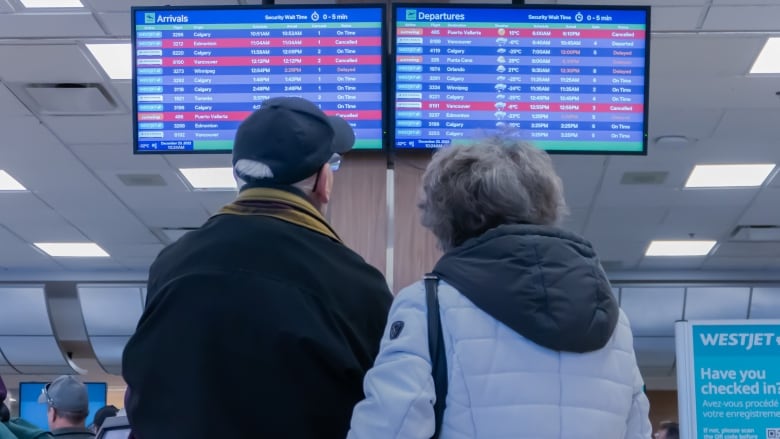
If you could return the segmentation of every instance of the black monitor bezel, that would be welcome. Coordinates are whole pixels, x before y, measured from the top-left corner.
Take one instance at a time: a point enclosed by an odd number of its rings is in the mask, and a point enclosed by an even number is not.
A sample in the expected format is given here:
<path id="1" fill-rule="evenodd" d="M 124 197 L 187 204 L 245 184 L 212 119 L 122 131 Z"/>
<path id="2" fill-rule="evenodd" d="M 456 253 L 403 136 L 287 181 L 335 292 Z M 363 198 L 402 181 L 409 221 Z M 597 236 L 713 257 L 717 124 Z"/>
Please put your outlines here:
<path id="1" fill-rule="evenodd" d="M 646 19 L 645 42 L 645 64 L 644 91 L 645 89 L 643 116 L 644 121 L 643 140 L 643 146 L 641 151 L 558 150 L 544 150 L 550 155 L 589 155 L 644 156 L 648 155 L 649 131 L 649 108 L 650 90 L 649 85 L 650 65 L 651 21 L 651 7 L 640 5 L 568 5 L 546 4 L 490 4 L 468 3 L 454 5 L 438 3 L 423 3 L 394 3 L 391 10 L 390 37 L 391 58 L 388 62 L 389 70 L 387 84 L 389 88 L 387 99 L 389 112 L 387 148 L 394 154 L 408 154 L 412 155 L 423 154 L 432 154 L 442 148 L 396 148 L 396 119 L 395 115 L 396 105 L 396 75 L 398 12 L 398 8 L 496 9 L 500 10 L 505 9 L 586 10 L 644 11 Z"/>
<path id="2" fill-rule="evenodd" d="M 381 95 L 383 100 L 382 105 L 381 132 L 382 130 L 381 148 L 352 150 L 354 152 L 369 153 L 374 154 L 387 152 L 388 148 L 388 118 L 387 91 L 388 71 L 387 64 L 388 60 L 387 27 L 387 7 L 384 3 L 367 4 L 334 4 L 312 5 L 303 4 L 291 5 L 266 5 L 262 4 L 252 5 L 232 5 L 158 6 L 154 7 L 146 6 L 131 6 L 131 38 L 132 66 L 133 72 L 131 85 L 133 145 L 132 146 L 133 154 L 141 156 L 150 155 L 218 155 L 231 154 L 233 150 L 180 150 L 174 151 L 152 150 L 138 150 L 138 112 L 136 64 L 137 60 L 136 49 L 136 12 L 141 12 L 207 10 L 217 11 L 230 10 L 267 10 L 280 9 L 289 10 L 354 9 L 381 9 L 381 40 L 380 38 L 382 60 L 380 85 L 382 91 Z"/>

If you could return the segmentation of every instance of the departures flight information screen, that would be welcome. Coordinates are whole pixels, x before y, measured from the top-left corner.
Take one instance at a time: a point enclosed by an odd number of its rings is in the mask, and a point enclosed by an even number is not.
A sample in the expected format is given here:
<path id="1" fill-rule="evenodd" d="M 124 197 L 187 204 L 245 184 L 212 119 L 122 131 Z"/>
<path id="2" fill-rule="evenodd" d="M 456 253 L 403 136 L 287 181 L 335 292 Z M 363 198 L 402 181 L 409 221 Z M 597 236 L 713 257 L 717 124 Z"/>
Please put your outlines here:
<path id="1" fill-rule="evenodd" d="M 299 96 L 313 101 L 327 114 L 341 116 L 352 125 L 356 136 L 355 149 L 381 149 L 383 136 L 383 7 L 333 7 L 281 8 L 257 7 L 160 8 L 133 8 L 134 116 L 135 152 L 231 152 L 236 129 L 243 120 L 266 99 L 277 96 Z"/>
<path id="2" fill-rule="evenodd" d="M 646 119 L 649 9 L 645 8 L 608 9 L 548 8 L 455 7 L 451 8 L 396 6 L 394 33 L 394 147 L 400 149 L 437 148 L 471 141 L 498 132 L 510 133 L 549 151 L 641 154 L 646 152 Z"/>

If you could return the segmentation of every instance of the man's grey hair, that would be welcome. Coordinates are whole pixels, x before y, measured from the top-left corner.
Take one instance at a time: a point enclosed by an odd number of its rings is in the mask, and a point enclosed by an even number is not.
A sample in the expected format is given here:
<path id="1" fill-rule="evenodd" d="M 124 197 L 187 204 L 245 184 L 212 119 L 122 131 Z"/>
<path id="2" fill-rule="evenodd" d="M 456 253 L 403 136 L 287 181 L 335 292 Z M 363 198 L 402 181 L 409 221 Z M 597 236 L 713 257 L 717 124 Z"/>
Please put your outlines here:
<path id="1" fill-rule="evenodd" d="M 557 223 L 566 212 L 562 183 L 555 171 L 547 153 L 527 143 L 509 138 L 493 137 L 478 141 L 468 146 L 456 146 L 442 149 L 435 154 L 423 176 L 421 200 L 419 204 L 422 215 L 422 225 L 431 230 L 438 240 L 442 250 L 446 251 L 499 225 L 523 223 L 541 225 L 552 225 Z"/>
<path id="2" fill-rule="evenodd" d="M 273 174 L 270 168 L 264 163 L 257 161 L 246 159 L 242 159 L 237 161 L 233 168 L 235 178 L 239 189 L 246 184 L 248 180 L 255 179 L 272 178 Z M 307 194 L 313 191 L 319 171 L 304 180 L 291 184 Z"/>

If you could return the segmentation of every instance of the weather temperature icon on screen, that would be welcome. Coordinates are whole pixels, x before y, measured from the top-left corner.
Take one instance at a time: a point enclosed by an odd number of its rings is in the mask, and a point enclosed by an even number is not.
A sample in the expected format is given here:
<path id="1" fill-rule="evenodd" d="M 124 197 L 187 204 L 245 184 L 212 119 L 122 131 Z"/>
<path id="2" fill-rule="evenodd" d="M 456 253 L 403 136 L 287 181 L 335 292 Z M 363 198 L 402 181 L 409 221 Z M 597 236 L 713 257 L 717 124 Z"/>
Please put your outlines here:
<path id="1" fill-rule="evenodd" d="M 506 32 L 507 31 L 503 28 L 499 28 L 497 31 L 498 35 L 500 36 L 504 36 Z"/>
<path id="2" fill-rule="evenodd" d="M 508 40 L 507 38 L 499 37 L 500 38 L 496 38 L 496 44 L 498 44 L 500 46 L 506 45 L 506 44 Z"/>
<path id="3" fill-rule="evenodd" d="M 498 65 L 496 69 L 497 72 L 500 73 L 504 73 L 506 71 L 506 67 L 502 65 Z"/>

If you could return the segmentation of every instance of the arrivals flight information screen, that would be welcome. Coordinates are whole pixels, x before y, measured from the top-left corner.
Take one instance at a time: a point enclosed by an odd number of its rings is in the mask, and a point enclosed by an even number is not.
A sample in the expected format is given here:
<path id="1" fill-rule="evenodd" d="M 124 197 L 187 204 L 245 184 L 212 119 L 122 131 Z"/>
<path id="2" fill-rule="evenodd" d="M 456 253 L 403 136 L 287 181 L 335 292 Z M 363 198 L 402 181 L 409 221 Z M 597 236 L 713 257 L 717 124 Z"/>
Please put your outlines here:
<path id="1" fill-rule="evenodd" d="M 384 8 L 379 6 L 366 7 L 333 5 L 312 7 L 233 7 L 179 8 L 175 7 L 133 8 L 133 58 L 134 136 L 136 153 L 172 153 L 231 152 L 236 129 L 243 120 L 266 99 L 277 96 L 299 96 L 313 101 L 327 114 L 341 116 L 352 125 L 356 136 L 355 149 L 381 149 L 383 136 L 383 30 Z"/>
<path id="2" fill-rule="evenodd" d="M 396 149 L 438 148 L 471 141 L 499 132 L 519 137 L 551 152 L 646 154 L 649 8 L 629 7 L 618 9 L 567 6 L 542 8 L 469 6 L 449 8 L 396 5 L 394 9 L 394 136 L 392 143 Z"/>

